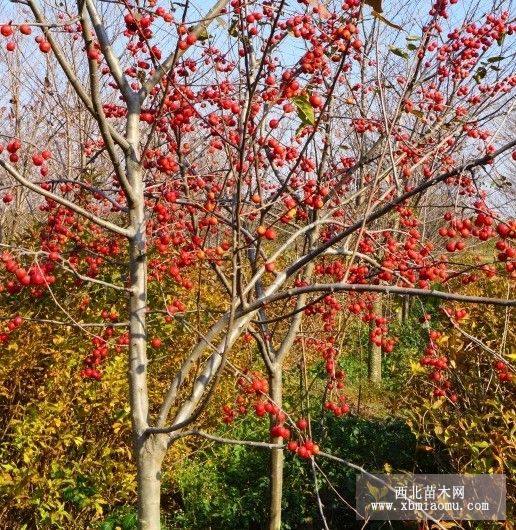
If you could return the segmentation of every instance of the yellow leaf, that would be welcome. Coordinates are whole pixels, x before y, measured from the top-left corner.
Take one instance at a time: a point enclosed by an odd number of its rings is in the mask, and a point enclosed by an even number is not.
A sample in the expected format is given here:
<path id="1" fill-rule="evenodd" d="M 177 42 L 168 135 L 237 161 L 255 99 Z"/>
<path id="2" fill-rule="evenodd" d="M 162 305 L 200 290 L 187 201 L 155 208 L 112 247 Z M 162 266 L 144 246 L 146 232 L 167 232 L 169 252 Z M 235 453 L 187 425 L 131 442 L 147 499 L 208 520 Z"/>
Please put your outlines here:
<path id="1" fill-rule="evenodd" d="M 4 486 L 7 485 L 13 484 L 13 480 L 10 474 L 8 473 L 3 473 L 1 474 L 0 475 L 0 485 Z"/>
<path id="2" fill-rule="evenodd" d="M 416 448 L 416 450 L 424 452 L 433 452 L 434 450 L 435 449 L 431 446 L 427 445 L 417 445 Z"/>
<path id="3" fill-rule="evenodd" d="M 410 367 L 413 374 L 422 374 L 426 372 L 425 368 L 418 362 L 410 362 Z"/>
<path id="4" fill-rule="evenodd" d="M 120 430 L 122 426 L 122 423 L 120 422 L 114 422 L 116 423 L 112 424 L 112 428 L 115 434 L 117 434 Z"/>
<path id="5" fill-rule="evenodd" d="M 437 409 L 441 407 L 444 403 L 444 399 L 442 398 L 438 398 L 432 405 L 432 409 Z"/>
<path id="6" fill-rule="evenodd" d="M 424 117 L 424 113 L 422 111 L 416 110 L 411 110 L 410 113 L 414 115 L 420 119 L 423 119 Z"/>
<path id="7" fill-rule="evenodd" d="M 436 338 L 436 341 L 439 345 L 444 344 L 449 341 L 449 336 L 445 334 L 441 335 L 437 340 Z"/>

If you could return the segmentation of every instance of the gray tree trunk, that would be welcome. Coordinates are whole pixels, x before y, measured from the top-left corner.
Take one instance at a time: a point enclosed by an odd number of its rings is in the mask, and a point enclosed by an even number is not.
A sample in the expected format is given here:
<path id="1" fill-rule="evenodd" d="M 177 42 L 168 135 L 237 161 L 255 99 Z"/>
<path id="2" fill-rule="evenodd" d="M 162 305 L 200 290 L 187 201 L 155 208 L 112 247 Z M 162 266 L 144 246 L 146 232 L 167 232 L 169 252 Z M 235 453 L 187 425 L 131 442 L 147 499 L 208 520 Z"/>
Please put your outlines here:
<path id="1" fill-rule="evenodd" d="M 160 507 L 161 479 L 161 471 L 163 459 L 166 451 L 166 447 L 158 447 L 154 444 L 147 441 L 139 448 L 137 456 L 137 483 L 138 505 L 138 517 L 140 530 L 161 530 Z"/>
<path id="2" fill-rule="evenodd" d="M 284 454 L 283 449 L 271 449 L 270 474 L 270 503 L 269 526 L 269 530 L 280 530 L 281 526 L 282 506 L 283 475 L 284 459 Z M 272 374 L 270 379 L 271 385 L 271 396 L 273 400 L 278 407 L 282 407 L 282 380 L 281 365 L 279 365 Z M 283 438 L 273 438 L 272 443 L 279 444 L 283 443 Z"/>
<path id="3" fill-rule="evenodd" d="M 138 102 L 130 101 L 127 125 L 127 139 L 131 147 L 126 155 L 126 167 L 128 179 L 132 189 L 133 198 L 130 202 L 129 219 L 130 227 L 133 233 L 129 243 L 130 294 L 129 305 L 130 318 L 129 367 L 129 383 L 134 442 L 134 456 L 137 469 L 137 485 L 138 523 L 140 530 L 161 530 L 160 510 L 161 468 L 166 451 L 166 444 L 160 435 L 147 436 L 145 432 L 148 427 L 148 413 L 149 407 L 147 381 L 147 334 L 146 325 L 147 299 L 147 251 L 144 188 L 139 157 L 139 119 L 140 107 Z"/>
<path id="4" fill-rule="evenodd" d="M 408 296 L 403 296 L 402 300 L 401 319 L 401 323 L 404 324 L 407 322 L 409 316 L 410 310 L 410 297 Z"/>
<path id="5" fill-rule="evenodd" d="M 370 341 L 368 359 L 368 377 L 370 382 L 379 383 L 382 379 L 382 351 L 381 347 L 371 342 Z M 379 296 L 378 299 L 373 306 L 373 313 L 382 316 L 382 302 Z M 374 323 L 371 323 L 371 329 L 374 327 Z"/>

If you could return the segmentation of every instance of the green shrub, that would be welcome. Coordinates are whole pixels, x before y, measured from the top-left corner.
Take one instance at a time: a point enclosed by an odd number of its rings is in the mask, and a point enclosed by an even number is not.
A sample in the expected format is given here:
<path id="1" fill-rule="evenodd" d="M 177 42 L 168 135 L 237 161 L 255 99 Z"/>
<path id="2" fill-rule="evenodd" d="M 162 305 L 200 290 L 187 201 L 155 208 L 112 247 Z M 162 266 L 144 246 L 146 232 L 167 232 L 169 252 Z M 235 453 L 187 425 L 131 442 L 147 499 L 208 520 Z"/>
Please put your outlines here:
<path id="1" fill-rule="evenodd" d="M 266 527 L 268 500 L 268 450 L 236 445 L 223 445 L 215 444 L 192 455 L 187 465 L 183 465 L 171 475 L 179 492 L 181 509 L 166 517 L 170 528 L 197 529 L 252 530 Z M 405 423 L 395 420 L 370 420 L 357 417 L 338 418 L 328 417 L 315 428 L 314 438 L 320 441 L 323 450 L 359 465 L 370 471 L 380 472 L 401 470 L 417 472 L 438 472 L 438 466 L 432 458 L 418 452 L 416 438 Z M 311 464 L 287 453 L 285 465 L 283 511 L 283 530 L 321 528 L 321 522 L 315 494 L 314 481 Z M 355 514 L 333 491 L 332 486 L 349 505 L 354 506 L 356 469 L 318 456 L 316 462 L 328 480 L 318 473 L 320 494 L 326 519 L 331 528 L 356 528 Z M 221 435 L 244 439 L 265 439 L 265 425 L 249 419 L 227 429 Z"/>

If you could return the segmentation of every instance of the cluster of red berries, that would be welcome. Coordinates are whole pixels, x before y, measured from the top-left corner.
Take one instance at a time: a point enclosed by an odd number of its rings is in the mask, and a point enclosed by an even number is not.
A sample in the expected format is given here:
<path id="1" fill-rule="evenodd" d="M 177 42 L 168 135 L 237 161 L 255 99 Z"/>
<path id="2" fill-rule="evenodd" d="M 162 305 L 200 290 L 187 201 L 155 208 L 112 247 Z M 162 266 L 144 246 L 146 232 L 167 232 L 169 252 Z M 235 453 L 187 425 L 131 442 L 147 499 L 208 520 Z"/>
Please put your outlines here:
<path id="1" fill-rule="evenodd" d="M 325 410 L 331 412 L 337 417 L 339 417 L 348 414 L 350 411 L 350 406 L 347 402 L 347 397 L 343 395 L 339 397 L 337 403 L 330 401 L 326 401 L 324 405 Z"/>
<path id="2" fill-rule="evenodd" d="M 307 316 L 316 315 L 320 315 L 321 319 L 323 322 L 323 330 L 330 333 L 335 327 L 335 323 L 341 309 L 341 304 L 335 296 L 327 295 L 321 303 L 313 304 L 307 307 L 304 312 Z"/>
<path id="3" fill-rule="evenodd" d="M 109 353 L 109 342 L 113 340 L 116 332 L 114 326 L 108 325 L 101 334 L 92 338 L 93 347 L 84 361 L 84 368 L 80 374 L 83 378 L 100 381 L 102 377 L 102 373 L 100 369 L 101 365 L 106 359 Z M 116 340 L 116 348 L 117 352 L 121 351 L 122 347 L 128 344 L 129 340 L 129 333 L 125 333 Z M 118 317 L 116 311 L 112 310 L 111 311 L 103 310 L 101 314 L 103 319 L 112 322 L 116 321 Z"/>
<path id="4" fill-rule="evenodd" d="M 40 167 L 40 172 L 42 176 L 46 176 L 48 172 L 48 169 L 44 163 L 52 157 L 52 153 L 48 150 L 44 150 L 40 153 L 35 153 L 32 157 L 32 161 L 34 165 Z M 8 142 L 6 146 L 6 149 L 9 154 L 9 161 L 15 165 L 20 159 L 20 155 L 18 153 L 22 145 L 20 140 L 18 138 L 14 138 Z M 0 143 L 0 154 L 4 151 L 4 146 Z M 5 198 L 3 202 L 11 202 L 9 201 L 5 201 Z"/>
<path id="5" fill-rule="evenodd" d="M 0 344 L 4 344 L 8 342 L 11 333 L 18 328 L 23 324 L 23 318 L 17 314 L 16 316 L 9 320 L 4 331 L 0 332 Z"/>
<path id="6" fill-rule="evenodd" d="M 373 309 L 374 295 L 369 295 L 365 297 L 359 298 L 355 295 L 349 294 L 348 311 L 356 315 L 362 314 L 361 318 L 364 323 L 375 323 L 371 331 L 369 337 L 370 341 L 377 346 L 381 346 L 383 351 L 390 354 L 394 349 L 396 342 L 396 338 L 386 336 L 388 332 L 388 320 L 384 317 L 374 314 Z"/>
<path id="7" fill-rule="evenodd" d="M 458 400 L 458 396 L 451 390 L 452 386 L 451 382 L 445 373 L 449 368 L 449 361 L 445 356 L 439 355 L 439 349 L 436 341 L 443 335 L 440 331 L 433 329 L 429 329 L 429 341 L 425 349 L 424 355 L 420 360 L 420 364 L 425 367 L 432 367 L 433 370 L 427 375 L 434 386 L 433 397 L 442 397 L 447 396 L 454 403 Z"/>
<path id="8" fill-rule="evenodd" d="M 309 439 L 302 441 L 297 441 L 293 440 L 289 441 L 287 445 L 287 449 L 303 459 L 308 459 L 316 455 L 320 452 L 319 446 Z"/>
<path id="9" fill-rule="evenodd" d="M 240 393 L 236 398 L 235 406 L 224 405 L 222 408 L 223 416 L 223 421 L 227 424 L 232 423 L 238 414 L 243 415 L 247 413 L 249 404 L 253 398 L 257 398 L 253 405 L 255 412 L 258 417 L 263 417 L 267 413 L 273 415 L 279 413 L 279 408 L 274 405 L 270 402 L 266 401 L 264 396 L 268 393 L 269 389 L 268 380 L 258 371 L 250 372 L 244 370 L 244 375 L 237 379 L 237 387 Z"/>
<path id="10" fill-rule="evenodd" d="M 40 296 L 44 287 L 54 284 L 56 279 L 52 273 L 54 269 L 54 264 L 51 259 L 39 264 L 33 265 L 27 269 L 17 263 L 11 254 L 4 252 L 0 257 L 7 272 L 11 273 L 16 277 L 16 281 L 12 280 L 8 280 L 5 284 L 0 287 L 0 290 L 7 290 L 10 294 L 14 294 L 20 291 L 25 287 L 29 286 L 33 286 L 32 294 L 36 296 Z"/>
<path id="11" fill-rule="evenodd" d="M 31 27 L 27 24 L 22 24 L 18 26 L 13 26 L 11 23 L 0 25 L 0 33 L 2 36 L 11 39 L 7 42 L 6 47 L 7 51 L 14 52 L 16 48 L 16 43 L 14 39 L 14 35 L 17 28 L 20 34 L 24 36 L 29 36 L 32 32 Z M 46 53 L 50 52 L 51 48 L 50 43 L 42 36 L 40 35 L 35 39 L 38 44 L 41 52 Z"/>
<path id="12" fill-rule="evenodd" d="M 338 367 L 338 362 L 339 352 L 335 346 L 335 337 L 329 337 L 324 339 L 309 338 L 305 339 L 306 346 L 313 348 L 321 355 L 325 362 L 327 398 L 328 398 L 324 408 L 338 417 L 348 413 L 350 409 L 347 403 L 347 398 L 344 392 L 345 386 L 345 372 Z"/>
<path id="13" fill-rule="evenodd" d="M 513 375 L 509 372 L 509 368 L 508 364 L 500 360 L 494 362 L 493 365 L 497 373 L 498 377 L 501 382 L 508 382 L 512 381 L 513 377 Z"/>
<path id="14" fill-rule="evenodd" d="M 168 313 L 164 320 L 167 322 L 171 322 L 174 315 L 179 314 L 177 313 L 182 313 L 186 310 L 186 306 L 185 305 L 181 300 L 177 299 L 176 298 L 173 302 L 166 307 L 167 313 Z"/>
<path id="15" fill-rule="evenodd" d="M 286 441 L 289 440 L 287 448 L 302 458 L 307 458 L 320 452 L 318 446 L 308 439 L 303 440 L 303 433 L 308 429 L 308 421 L 304 418 L 298 419 L 295 425 L 301 434 L 300 439 L 297 441 L 290 440 L 293 432 L 284 424 L 287 420 L 287 415 L 275 404 L 268 400 L 266 396 L 269 390 L 269 386 L 266 378 L 259 372 L 249 372 L 245 371 L 244 376 L 238 378 L 237 385 L 241 393 L 236 398 L 234 407 L 227 404 L 222 407 L 223 422 L 230 425 L 238 415 L 245 415 L 248 411 L 248 405 L 252 401 L 255 415 L 260 418 L 264 418 L 267 414 L 275 421 L 269 431 L 272 439 L 280 438 Z"/>
<path id="16" fill-rule="evenodd" d="M 84 361 L 85 368 L 81 371 L 80 375 L 84 378 L 96 380 L 101 380 L 102 374 L 99 368 L 108 355 L 108 349 L 107 338 L 113 334 L 113 327 L 107 327 L 102 337 L 99 336 L 93 337 L 92 342 L 94 347 Z"/>
<path id="17" fill-rule="evenodd" d="M 468 312 L 467 309 L 463 308 L 461 308 L 454 311 L 454 319 L 455 321 L 459 321 L 464 319 L 468 316 Z"/>
<path id="18" fill-rule="evenodd" d="M 18 162 L 20 157 L 19 158 L 18 152 L 21 147 L 21 142 L 18 138 L 14 138 L 7 143 L 6 149 L 9 154 L 9 161 L 13 163 L 13 164 Z M 0 143 L 0 153 L 3 153 L 4 146 Z"/>

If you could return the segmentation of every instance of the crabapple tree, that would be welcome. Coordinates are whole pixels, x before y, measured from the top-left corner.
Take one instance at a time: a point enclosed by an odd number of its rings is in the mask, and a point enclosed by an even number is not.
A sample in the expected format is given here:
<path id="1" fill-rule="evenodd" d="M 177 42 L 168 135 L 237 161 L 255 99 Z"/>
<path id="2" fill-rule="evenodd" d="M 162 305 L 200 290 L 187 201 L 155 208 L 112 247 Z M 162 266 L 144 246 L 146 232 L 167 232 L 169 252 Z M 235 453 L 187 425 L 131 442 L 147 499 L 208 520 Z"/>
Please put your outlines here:
<path id="1" fill-rule="evenodd" d="M 239 395 L 221 411 L 226 424 L 250 410 L 271 421 L 270 442 L 255 443 L 271 450 L 270 529 L 280 529 L 284 448 L 314 464 L 314 455 L 325 456 L 311 437 L 311 419 L 303 402 L 296 411 L 284 408 L 283 369 L 298 360 L 307 396 L 306 355 L 322 357 L 327 380 L 321 400 L 326 411 L 340 417 L 350 410 L 340 363 L 342 331 L 353 318 L 370 324 L 370 342 L 387 356 L 397 346 L 387 318 L 381 314 L 381 297 L 435 297 L 463 304 L 447 316 L 458 322 L 467 315 L 467 303 L 515 306 L 515 300 L 460 295 L 459 286 L 499 274 L 513 281 L 516 275 L 516 225 L 506 203 L 507 171 L 514 167 L 516 141 L 505 134 L 511 118 L 516 75 L 511 69 L 513 23 L 507 8 L 498 1 L 467 10 L 451 0 L 418 3 L 390 15 L 388 2 L 352 0 L 226 0 L 178 3 L 155 0 L 81 0 L 65 2 L 18 0 L 1 7 L 1 64 L 4 93 L 0 155 L 3 215 L 31 215 L 32 248 L 21 248 L 15 236 L 3 240 L 2 297 L 32 297 L 42 319 L 77 327 L 88 339 L 82 374 L 86 384 L 96 384 L 108 356 L 126 351 L 138 486 L 139 524 L 144 529 L 160 529 L 160 473 L 167 448 L 181 436 L 216 437 L 200 430 L 202 415 L 224 374 L 235 374 Z M 420 363 L 427 367 L 434 395 L 453 405 L 457 398 L 447 374 L 451 367 L 437 347 L 438 333 L 425 318 L 429 340 Z M 176 321 L 191 330 L 191 349 L 176 352 L 171 331 Z M 249 366 L 237 366 L 233 355 L 237 342 L 253 344 L 258 355 Z M 166 394 L 158 396 L 151 386 L 158 365 L 171 361 Z M 3 344 L 24 324 L 24 315 L 14 315 L 0 335 Z M 112 300 L 94 320 L 85 309 L 109 292 Z M 218 308 L 204 302 L 205 285 L 225 302 Z M 512 369 L 501 359 L 497 377 L 510 385 Z"/>

